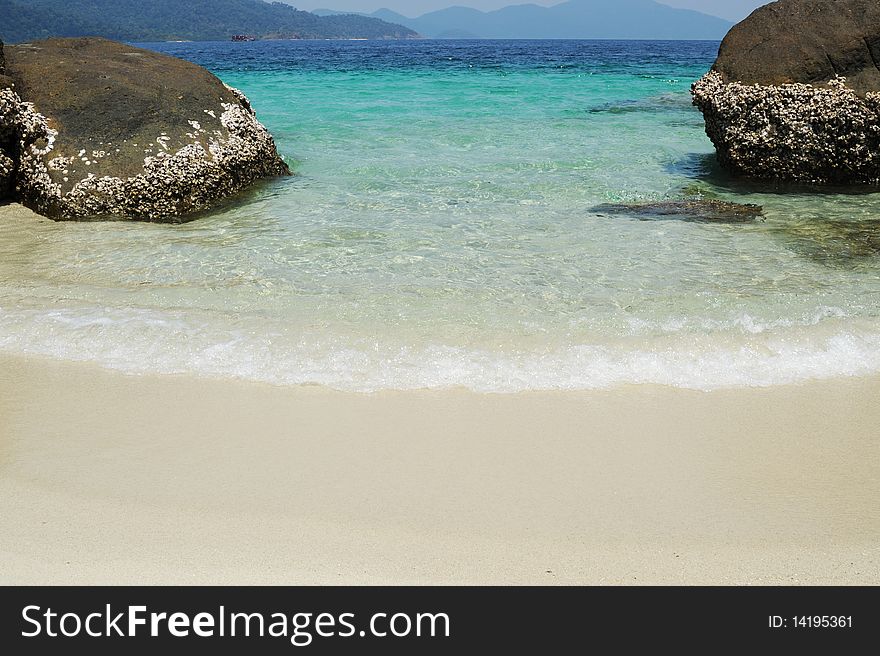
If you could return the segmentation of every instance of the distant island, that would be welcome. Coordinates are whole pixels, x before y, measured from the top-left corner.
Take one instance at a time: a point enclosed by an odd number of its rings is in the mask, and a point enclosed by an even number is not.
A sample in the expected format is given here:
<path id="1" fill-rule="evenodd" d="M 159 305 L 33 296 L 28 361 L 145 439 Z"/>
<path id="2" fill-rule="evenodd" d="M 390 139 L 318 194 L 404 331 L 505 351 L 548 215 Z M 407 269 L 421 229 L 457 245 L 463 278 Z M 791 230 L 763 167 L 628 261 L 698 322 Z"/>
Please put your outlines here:
<path id="1" fill-rule="evenodd" d="M 295 9 L 288 4 L 258 0 L 105 0 L 0 0 L 0 39 L 10 43 L 50 37 L 100 36 L 122 41 L 229 40 L 238 34 L 260 38 L 309 39 L 402 39 L 417 38 L 418 34 L 410 28 L 389 23 L 377 18 L 358 15 L 342 15 L 322 16 Z"/>
<path id="2" fill-rule="evenodd" d="M 732 26 L 731 22 L 717 17 L 691 10 L 673 8 L 650 0 L 570 0 L 558 5 L 547 7 L 530 4 L 518 4 L 489 12 L 458 6 L 428 13 L 416 18 L 410 18 L 388 9 L 380 9 L 369 16 L 405 26 L 428 38 L 553 39 L 627 39 L 720 40 Z M 344 15 L 331 9 L 318 9 L 314 13 L 327 17 Z"/>

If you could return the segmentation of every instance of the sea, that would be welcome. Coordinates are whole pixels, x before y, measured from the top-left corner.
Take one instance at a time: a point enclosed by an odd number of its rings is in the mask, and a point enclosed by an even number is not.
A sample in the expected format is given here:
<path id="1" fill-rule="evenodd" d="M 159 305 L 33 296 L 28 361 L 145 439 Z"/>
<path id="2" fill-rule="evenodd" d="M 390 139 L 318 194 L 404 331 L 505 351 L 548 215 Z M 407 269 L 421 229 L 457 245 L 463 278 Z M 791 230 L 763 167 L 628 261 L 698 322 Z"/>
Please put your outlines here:
<path id="1" fill-rule="evenodd" d="M 188 223 L 56 223 L 46 220 L 0 221 L 0 353 L 92 362 L 128 373 L 182 374 L 359 391 L 464 388 L 482 392 L 602 389 L 634 384 L 656 384 L 701 390 L 768 386 L 880 372 L 880 195 L 872 189 L 818 189 L 742 183 L 720 171 L 688 88 L 714 61 L 718 42 L 551 41 L 280 41 L 147 44 L 143 46 L 196 62 L 247 95 L 296 176 L 266 182 Z M 711 198 L 764 206 L 764 219 L 746 224 L 707 223 L 600 213 L 596 205 Z"/>

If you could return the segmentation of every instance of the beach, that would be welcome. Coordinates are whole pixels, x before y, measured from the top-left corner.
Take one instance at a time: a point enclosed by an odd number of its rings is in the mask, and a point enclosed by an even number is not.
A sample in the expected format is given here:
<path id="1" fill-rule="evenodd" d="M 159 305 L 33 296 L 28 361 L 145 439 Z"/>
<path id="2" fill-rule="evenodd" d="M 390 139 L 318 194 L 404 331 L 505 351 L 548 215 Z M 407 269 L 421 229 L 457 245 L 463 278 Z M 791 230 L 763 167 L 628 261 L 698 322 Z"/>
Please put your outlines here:
<path id="1" fill-rule="evenodd" d="M 530 584 L 880 584 L 880 252 L 877 193 L 764 186 L 733 179 L 720 168 L 689 90 L 718 54 L 715 42 L 454 41 L 161 43 L 146 46 L 202 65 L 247 96 L 294 175 L 265 181 L 187 222 L 55 222 L 12 204 L 0 206 L 0 584 Z M 705 212 L 733 204 L 749 216 L 733 221 Z M 657 206 L 696 207 L 692 215 L 657 213 Z"/>
<path id="2" fill-rule="evenodd" d="M 22 357 L 0 359 L 0 582 L 19 584 L 880 584 L 880 475 L 879 407 L 880 378 L 856 378 L 769 388 L 703 392 L 648 386 L 570 393 L 480 394 L 459 390 L 362 394 L 180 376 L 128 376 L 89 365 Z"/>

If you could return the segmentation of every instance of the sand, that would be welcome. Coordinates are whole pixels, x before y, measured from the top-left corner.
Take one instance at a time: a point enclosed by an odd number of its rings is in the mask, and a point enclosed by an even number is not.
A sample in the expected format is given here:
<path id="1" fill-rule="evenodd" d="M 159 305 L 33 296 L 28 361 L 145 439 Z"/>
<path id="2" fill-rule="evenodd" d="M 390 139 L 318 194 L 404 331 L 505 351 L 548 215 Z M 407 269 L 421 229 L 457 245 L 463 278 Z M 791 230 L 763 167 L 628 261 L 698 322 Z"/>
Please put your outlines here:
<path id="1" fill-rule="evenodd" d="M 4 201 L 0 201 L 0 220 L 21 220 L 28 219 L 47 220 L 20 204 L 16 203 L 9 203 Z"/>
<path id="2" fill-rule="evenodd" d="M 0 360 L 0 584 L 879 584 L 880 568 L 880 379 L 850 379 L 774 388 L 701 392 L 655 387 L 633 387 L 599 392 L 484 395 L 461 391 L 357 394 L 175 376 L 128 376 L 89 365 L 3 356 Z"/>

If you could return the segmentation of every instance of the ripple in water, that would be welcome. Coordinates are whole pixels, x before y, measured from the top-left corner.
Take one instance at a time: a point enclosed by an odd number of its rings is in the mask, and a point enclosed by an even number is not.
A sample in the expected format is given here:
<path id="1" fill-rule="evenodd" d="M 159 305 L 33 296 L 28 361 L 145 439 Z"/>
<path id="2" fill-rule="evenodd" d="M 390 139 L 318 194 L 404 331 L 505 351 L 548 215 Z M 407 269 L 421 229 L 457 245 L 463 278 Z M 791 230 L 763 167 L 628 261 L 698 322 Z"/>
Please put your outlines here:
<path id="1" fill-rule="evenodd" d="M 362 391 L 462 386 L 483 391 L 598 388 L 631 383 L 656 383 L 695 388 L 773 384 L 880 372 L 880 194 L 765 187 L 731 182 L 718 170 L 699 115 L 689 104 L 688 85 L 709 67 L 718 45 L 713 43 L 515 42 L 426 42 L 289 42 L 158 44 L 151 46 L 206 65 L 249 96 L 298 177 L 269 182 L 196 220 L 182 225 L 66 224 L 12 218 L 0 224 L 0 350 L 96 362 L 130 372 L 194 373 L 288 384 L 318 384 Z M 687 197 L 713 198 L 764 205 L 766 221 L 742 225 L 716 225 L 596 215 L 597 205 Z"/>

